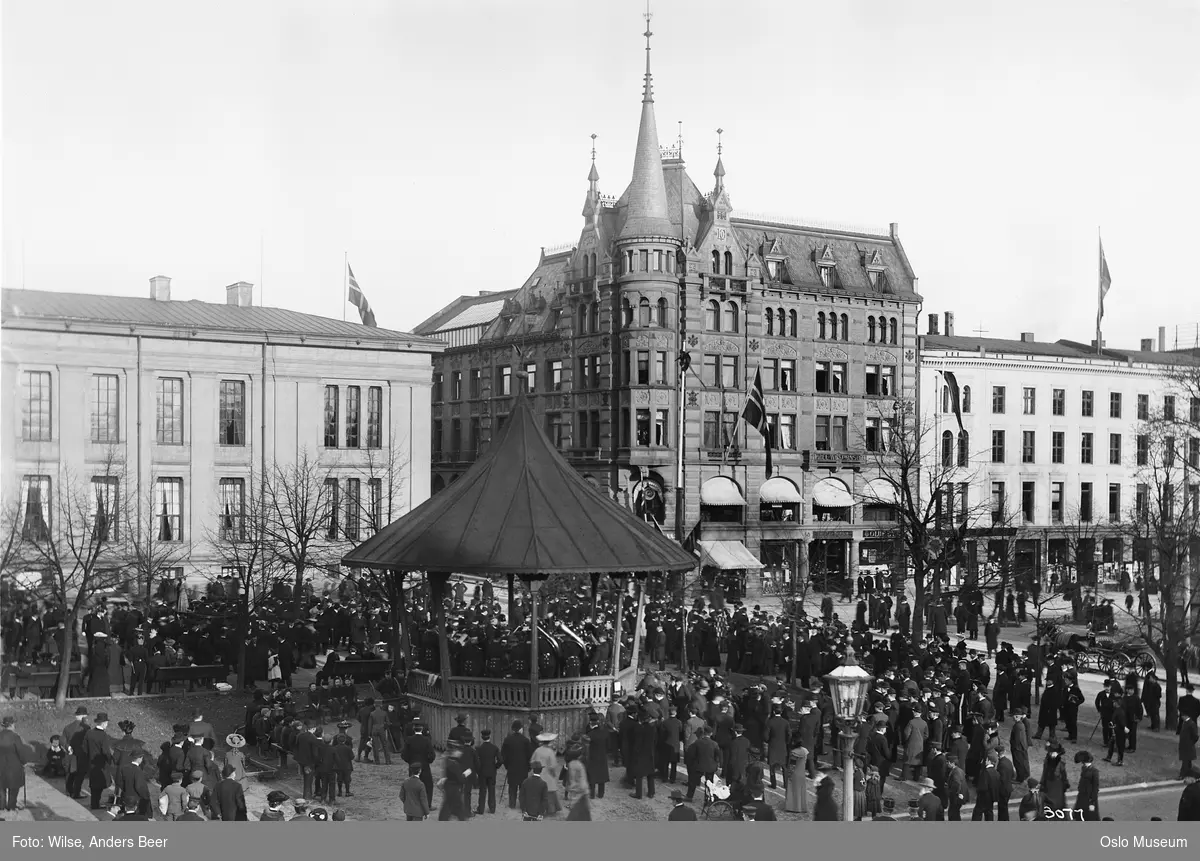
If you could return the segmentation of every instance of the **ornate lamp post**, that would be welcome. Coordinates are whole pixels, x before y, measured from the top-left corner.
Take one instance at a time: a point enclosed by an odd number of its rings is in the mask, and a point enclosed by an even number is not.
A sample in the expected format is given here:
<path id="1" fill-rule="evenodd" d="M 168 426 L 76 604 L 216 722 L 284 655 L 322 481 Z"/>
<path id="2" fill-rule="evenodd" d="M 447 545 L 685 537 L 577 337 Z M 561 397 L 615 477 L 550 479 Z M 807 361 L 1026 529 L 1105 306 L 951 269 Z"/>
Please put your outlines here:
<path id="1" fill-rule="evenodd" d="M 858 665 L 853 647 L 849 644 L 842 664 L 824 677 L 830 688 L 839 732 L 839 741 L 843 758 L 843 821 L 854 821 L 854 767 L 853 750 L 857 735 L 857 727 L 865 707 L 866 699 L 873 677 Z"/>

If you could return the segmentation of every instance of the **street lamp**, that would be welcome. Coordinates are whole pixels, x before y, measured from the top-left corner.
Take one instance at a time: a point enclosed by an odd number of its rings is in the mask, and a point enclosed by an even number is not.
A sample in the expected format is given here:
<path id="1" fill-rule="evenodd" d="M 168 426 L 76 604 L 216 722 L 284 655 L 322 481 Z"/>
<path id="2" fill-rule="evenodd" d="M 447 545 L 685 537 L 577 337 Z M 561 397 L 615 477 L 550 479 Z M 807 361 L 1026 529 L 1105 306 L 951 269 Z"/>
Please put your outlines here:
<path id="1" fill-rule="evenodd" d="M 854 821 L 854 765 L 853 752 L 857 734 L 857 725 L 862 716 L 873 677 L 858 665 L 853 647 L 848 644 L 843 664 L 824 677 L 830 688 L 839 734 L 839 741 L 843 758 L 843 821 Z"/>

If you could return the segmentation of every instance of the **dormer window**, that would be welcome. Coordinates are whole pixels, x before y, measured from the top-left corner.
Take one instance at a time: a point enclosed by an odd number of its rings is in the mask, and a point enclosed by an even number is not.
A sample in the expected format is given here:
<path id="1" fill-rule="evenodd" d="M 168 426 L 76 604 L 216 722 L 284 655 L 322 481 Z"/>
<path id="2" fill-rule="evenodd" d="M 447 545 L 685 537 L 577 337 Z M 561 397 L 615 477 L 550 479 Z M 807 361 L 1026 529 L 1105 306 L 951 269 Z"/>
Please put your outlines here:
<path id="1" fill-rule="evenodd" d="M 832 289 L 835 285 L 835 268 L 832 266 L 820 266 L 820 275 L 823 287 Z"/>
<path id="2" fill-rule="evenodd" d="M 774 281 L 779 280 L 779 265 L 777 261 L 768 261 L 767 264 L 770 280 Z"/>

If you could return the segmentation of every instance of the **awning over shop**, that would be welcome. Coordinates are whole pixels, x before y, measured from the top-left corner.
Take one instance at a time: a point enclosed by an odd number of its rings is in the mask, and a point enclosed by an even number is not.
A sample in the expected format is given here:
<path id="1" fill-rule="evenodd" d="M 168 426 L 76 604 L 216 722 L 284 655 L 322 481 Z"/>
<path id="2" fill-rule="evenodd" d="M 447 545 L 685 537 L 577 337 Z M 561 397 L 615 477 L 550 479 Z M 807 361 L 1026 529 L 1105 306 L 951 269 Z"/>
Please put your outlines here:
<path id="1" fill-rule="evenodd" d="M 827 478 L 818 482 L 814 488 L 813 497 L 815 505 L 827 508 L 839 508 L 852 507 L 855 503 L 854 499 L 846 485 L 838 479 Z"/>
<path id="2" fill-rule="evenodd" d="M 874 479 L 868 483 L 862 494 L 863 500 L 866 504 L 883 505 L 898 505 L 898 496 L 897 489 L 892 483 L 885 479 Z"/>
<path id="3" fill-rule="evenodd" d="M 766 504 L 798 504 L 803 502 L 802 496 L 794 483 L 788 479 L 780 477 L 768 479 L 760 488 L 759 495 L 760 502 Z"/>
<path id="4" fill-rule="evenodd" d="M 741 542 L 734 540 L 700 540 L 699 544 L 702 551 L 702 564 L 722 570 L 761 570 L 764 566 Z"/>
<path id="5" fill-rule="evenodd" d="M 701 501 L 702 505 L 723 506 L 733 506 L 746 507 L 746 502 L 735 482 L 728 478 L 719 476 L 708 480 L 701 486 Z"/>

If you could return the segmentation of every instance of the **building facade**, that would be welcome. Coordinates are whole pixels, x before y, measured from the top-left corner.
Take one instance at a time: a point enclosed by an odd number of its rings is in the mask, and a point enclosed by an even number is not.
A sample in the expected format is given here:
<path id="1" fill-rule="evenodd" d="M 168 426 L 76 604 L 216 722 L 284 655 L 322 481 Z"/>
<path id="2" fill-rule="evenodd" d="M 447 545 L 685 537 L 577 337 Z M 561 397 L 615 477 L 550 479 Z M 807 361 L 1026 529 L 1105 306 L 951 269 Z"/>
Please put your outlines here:
<path id="1" fill-rule="evenodd" d="M 1048 570 L 1060 565 L 1119 584 L 1122 572 L 1139 573 L 1148 558 L 1146 542 L 1139 539 L 1135 521 L 1144 517 L 1154 491 L 1145 475 L 1152 445 L 1145 421 L 1167 415 L 1196 430 L 1177 441 L 1182 491 L 1194 498 L 1200 490 L 1200 472 L 1188 472 L 1200 464 L 1200 399 L 1179 392 L 1170 380 L 1182 362 L 1194 362 L 1191 350 L 1168 351 L 1162 339 L 1144 341 L 1139 350 L 1118 350 L 1064 340 L 1042 343 L 1026 332 L 1017 340 L 954 335 L 952 314 L 946 314 L 943 332 L 937 314 L 930 314 L 928 331 L 921 339 L 921 415 L 931 431 L 929 457 L 956 468 L 966 494 L 960 505 L 972 513 L 977 540 L 968 542 L 966 567 L 999 563 L 1006 552 L 1013 569 L 1046 579 Z M 960 391 L 961 429 L 954 408 L 951 378 Z"/>
<path id="2" fill-rule="evenodd" d="M 252 304 L 252 285 L 243 282 L 227 287 L 227 304 L 171 301 L 169 278 L 151 278 L 151 299 L 15 290 L 4 290 L 2 382 L 6 394 L 2 427 L 4 500 L 18 500 L 18 530 L 54 529 L 55 494 L 92 490 L 131 516 L 109 526 L 112 531 L 150 529 L 155 538 L 182 548 L 177 573 L 197 584 L 222 572 L 211 537 L 242 522 L 247 495 L 260 475 L 293 464 L 306 453 L 339 503 L 334 509 L 350 523 L 354 502 L 384 524 L 429 498 L 430 358 L 444 348 L 440 341 Z M 370 465 L 388 463 L 387 479 Z"/>
<path id="3" fill-rule="evenodd" d="M 536 267 L 519 290 L 503 299 L 464 297 L 414 331 L 447 340 L 447 350 L 434 359 L 431 486 L 434 493 L 456 480 L 502 426 L 519 390 L 532 400 L 550 438 L 579 470 L 619 502 L 658 522 L 665 531 L 698 538 L 707 568 L 744 571 L 762 567 L 770 583 L 807 569 L 850 575 L 862 564 L 886 564 L 896 547 L 877 522 L 865 519 L 861 496 L 871 479 L 868 450 L 884 439 L 896 397 L 915 398 L 917 330 L 920 303 L 915 276 L 893 225 L 881 230 L 841 227 L 734 211 L 719 150 L 712 185 L 702 191 L 686 170 L 681 146 L 659 147 L 648 58 L 633 176 L 620 197 L 602 194 L 594 152 L 579 239 L 566 247 L 543 249 Z M 767 476 L 763 437 L 739 418 L 759 373 L 772 432 L 773 475 Z M 469 325 L 479 329 L 470 344 L 459 334 Z"/>

